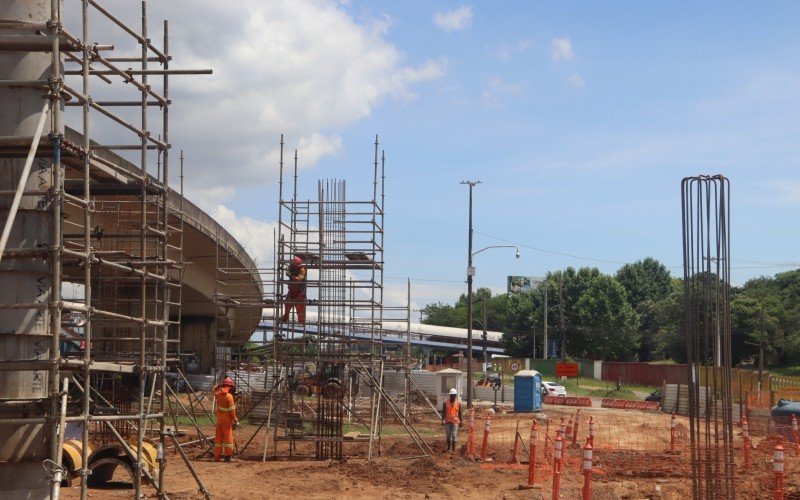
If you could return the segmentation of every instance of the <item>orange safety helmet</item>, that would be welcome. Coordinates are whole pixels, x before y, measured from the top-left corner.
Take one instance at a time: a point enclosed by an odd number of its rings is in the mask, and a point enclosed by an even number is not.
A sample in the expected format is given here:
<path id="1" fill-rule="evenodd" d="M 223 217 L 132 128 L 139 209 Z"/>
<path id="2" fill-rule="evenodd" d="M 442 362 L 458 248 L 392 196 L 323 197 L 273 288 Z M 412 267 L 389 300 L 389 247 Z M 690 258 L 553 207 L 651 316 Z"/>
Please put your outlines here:
<path id="1" fill-rule="evenodd" d="M 293 260 L 293 263 L 296 265 L 300 265 L 302 264 L 302 260 L 301 257 L 297 256 L 295 256 Z"/>
<path id="2" fill-rule="evenodd" d="M 235 385 L 234 381 L 230 377 L 226 377 L 225 380 L 224 378 L 221 385 L 224 387 L 234 387 Z"/>

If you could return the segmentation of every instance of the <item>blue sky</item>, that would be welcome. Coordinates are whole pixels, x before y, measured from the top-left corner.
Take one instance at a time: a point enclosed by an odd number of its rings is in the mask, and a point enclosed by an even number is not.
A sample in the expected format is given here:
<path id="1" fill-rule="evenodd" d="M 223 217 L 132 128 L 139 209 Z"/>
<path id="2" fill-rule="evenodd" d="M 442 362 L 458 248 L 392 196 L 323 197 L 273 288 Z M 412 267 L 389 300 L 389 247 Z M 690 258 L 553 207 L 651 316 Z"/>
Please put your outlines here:
<path id="1" fill-rule="evenodd" d="M 724 173 L 732 182 L 732 257 L 757 261 L 800 261 L 796 216 L 800 195 L 799 152 L 800 32 L 796 29 L 800 5 L 771 2 L 769 11 L 755 2 L 590 2 L 353 2 L 346 8 L 355 18 L 387 15 L 392 21 L 386 37 L 414 64 L 431 58 L 446 60 L 446 75 L 415 87 L 415 100 L 386 103 L 342 133 L 343 153 L 323 160 L 309 175 L 354 177 L 359 171 L 369 178 L 371 133 L 380 132 L 388 155 L 387 275 L 443 281 L 415 283 L 415 289 L 442 293 L 436 299 L 451 303 L 464 286 L 444 280 L 463 281 L 466 258 L 467 187 L 457 184 L 462 179 L 479 179 L 484 183 L 475 188 L 475 248 L 501 243 L 489 235 L 543 249 L 625 263 L 651 255 L 672 267 L 681 263 L 679 182 L 684 175 Z M 619 265 L 547 254 L 523 247 L 518 261 L 511 250 L 490 250 L 477 257 L 476 285 L 503 289 L 506 274 L 543 275 L 547 270 L 571 266 L 595 265 L 605 272 L 615 272 Z M 447 33 L 433 22 L 434 15 L 467 6 L 472 14 L 467 26 Z M 751 277 L 788 268 L 763 268 L 761 263 L 734 261 L 733 279 L 740 283 Z M 568 39 L 572 54 L 553 54 L 554 39 Z"/>
<path id="2" fill-rule="evenodd" d="M 281 130 L 286 132 L 289 149 L 301 142 L 301 192 L 326 176 L 347 179 L 350 197 L 369 197 L 373 138 L 379 133 L 387 154 L 387 277 L 412 277 L 415 308 L 433 301 L 452 303 L 465 288 L 468 190 L 459 181 L 481 179 L 475 190 L 475 249 L 509 240 L 521 245 L 521 259 L 515 260 L 513 250 L 490 250 L 476 257 L 476 285 L 503 291 L 507 274 L 537 275 L 568 266 L 595 266 L 612 274 L 624 263 L 651 256 L 670 266 L 680 266 L 680 179 L 686 175 L 723 173 L 732 180 L 732 251 L 735 282 L 788 269 L 770 263 L 800 261 L 796 216 L 800 200 L 800 120 L 800 4 L 793 2 L 580 2 L 310 1 L 240 2 L 239 11 L 204 0 L 192 4 L 211 41 L 220 40 L 220 54 L 191 45 L 191 27 L 173 21 L 176 52 L 193 64 L 215 67 L 215 76 L 201 84 L 175 86 L 177 120 L 176 147 L 185 147 L 195 174 L 188 187 L 190 195 L 225 224 L 256 254 L 267 255 L 265 240 L 276 217 L 275 150 Z M 230 92 L 230 81 L 243 91 L 208 107 L 202 99 L 214 92 Z M 223 147 L 203 135 L 209 126 L 221 134 L 236 132 Z M 403 281 L 387 278 L 391 300 L 404 297 Z M 540 252 L 530 247 L 606 261 L 600 262 Z"/>

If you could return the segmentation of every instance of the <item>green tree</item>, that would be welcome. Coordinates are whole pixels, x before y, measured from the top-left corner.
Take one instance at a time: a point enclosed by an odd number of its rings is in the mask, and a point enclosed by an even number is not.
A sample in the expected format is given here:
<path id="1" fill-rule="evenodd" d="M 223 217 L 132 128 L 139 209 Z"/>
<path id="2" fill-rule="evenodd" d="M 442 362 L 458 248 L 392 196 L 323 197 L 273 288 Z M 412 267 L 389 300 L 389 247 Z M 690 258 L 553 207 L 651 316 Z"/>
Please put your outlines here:
<path id="1" fill-rule="evenodd" d="M 666 298 L 673 291 L 672 278 L 667 267 L 652 257 L 647 258 L 625 265 L 616 272 L 616 280 L 625 288 L 628 301 L 638 313 L 640 322 L 639 329 L 641 339 L 638 351 L 640 361 L 648 361 L 653 359 L 656 340 L 661 325 L 658 320 L 657 309 L 657 304 Z"/>
<path id="2" fill-rule="evenodd" d="M 583 357 L 590 357 L 608 360 L 623 360 L 628 358 L 639 349 L 638 314 L 627 301 L 625 289 L 613 277 L 601 274 L 594 277 L 575 305 L 578 322 L 576 332 L 579 339 L 572 352 Z M 583 351 L 578 351 L 579 346 Z"/>
<path id="3" fill-rule="evenodd" d="M 773 277 L 761 277 L 750 280 L 734 293 L 732 301 L 732 327 L 734 332 L 745 335 L 747 340 L 743 347 L 743 358 L 753 357 L 757 354 L 760 335 L 760 312 L 762 305 L 765 311 L 766 351 L 767 359 L 773 363 L 786 364 L 796 363 L 800 356 L 800 269 L 777 274 Z"/>
<path id="4" fill-rule="evenodd" d="M 422 309 L 423 315 L 422 323 L 433 325 L 454 327 L 458 327 L 460 323 L 458 316 L 458 312 L 455 307 L 440 302 L 429 304 Z"/>
<path id="5" fill-rule="evenodd" d="M 653 304 L 652 312 L 655 329 L 652 341 L 652 358 L 657 359 L 670 359 L 680 362 L 685 362 L 686 358 L 685 335 L 684 293 L 683 280 L 678 277 L 672 280 L 669 294 L 665 297 Z"/>
<path id="6" fill-rule="evenodd" d="M 503 337 L 502 342 L 507 355 L 518 357 L 531 357 L 533 352 L 533 336 L 534 330 L 541 323 L 542 311 L 542 304 L 541 295 L 537 290 L 523 293 L 505 295 L 506 314 L 504 318 Z M 537 352 L 542 353 L 542 341 L 540 333 L 537 343 Z"/>

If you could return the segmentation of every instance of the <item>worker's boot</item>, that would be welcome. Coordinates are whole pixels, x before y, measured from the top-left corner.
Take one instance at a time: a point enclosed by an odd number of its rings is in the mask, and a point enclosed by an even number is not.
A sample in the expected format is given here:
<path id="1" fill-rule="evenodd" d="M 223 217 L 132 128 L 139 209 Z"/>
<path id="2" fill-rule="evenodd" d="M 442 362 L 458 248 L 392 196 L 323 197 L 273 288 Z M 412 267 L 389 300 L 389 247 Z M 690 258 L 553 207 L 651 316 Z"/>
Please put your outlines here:
<path id="1" fill-rule="evenodd" d="M 231 461 L 231 457 L 230 455 L 226 455 L 224 458 L 224 460 L 226 463 L 230 463 Z"/>

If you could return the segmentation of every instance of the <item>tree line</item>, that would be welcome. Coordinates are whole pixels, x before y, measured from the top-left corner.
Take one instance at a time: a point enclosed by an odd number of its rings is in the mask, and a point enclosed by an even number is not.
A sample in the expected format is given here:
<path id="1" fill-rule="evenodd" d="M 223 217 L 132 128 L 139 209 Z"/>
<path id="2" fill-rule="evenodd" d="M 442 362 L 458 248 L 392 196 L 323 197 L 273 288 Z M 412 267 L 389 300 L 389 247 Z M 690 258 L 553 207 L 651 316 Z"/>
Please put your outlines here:
<path id="1" fill-rule="evenodd" d="M 548 337 L 561 348 L 562 331 L 567 356 L 585 359 L 639 361 L 670 360 L 685 362 L 685 341 L 684 284 L 682 278 L 673 276 L 667 267 L 655 259 L 649 257 L 623 266 L 614 275 L 604 274 L 596 268 L 568 268 L 548 273 L 542 282 L 529 292 L 493 295 L 489 289 L 481 288 L 473 292 L 473 326 L 478 345 L 486 311 L 485 329 L 504 332 L 502 342 L 507 354 L 516 357 L 530 357 L 534 352 L 534 337 L 536 357 L 542 357 L 546 288 Z M 757 362 L 763 332 L 765 364 L 788 364 L 800 358 L 800 269 L 752 279 L 740 286 L 727 285 L 731 300 L 732 354 L 734 364 Z M 454 305 L 439 303 L 428 304 L 423 310 L 424 324 L 467 328 L 467 297 L 463 293 Z M 703 291 L 695 290 L 693 296 L 701 296 Z"/>

